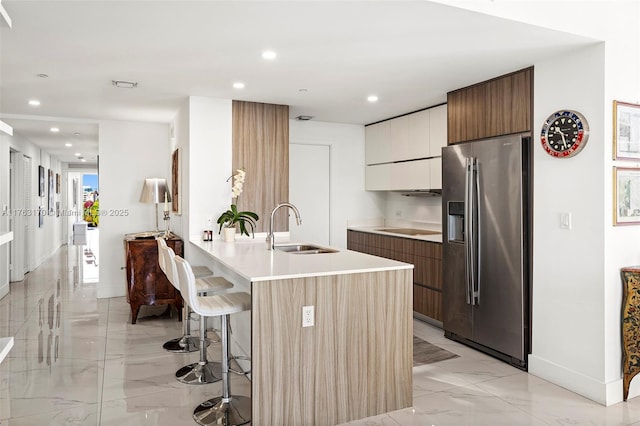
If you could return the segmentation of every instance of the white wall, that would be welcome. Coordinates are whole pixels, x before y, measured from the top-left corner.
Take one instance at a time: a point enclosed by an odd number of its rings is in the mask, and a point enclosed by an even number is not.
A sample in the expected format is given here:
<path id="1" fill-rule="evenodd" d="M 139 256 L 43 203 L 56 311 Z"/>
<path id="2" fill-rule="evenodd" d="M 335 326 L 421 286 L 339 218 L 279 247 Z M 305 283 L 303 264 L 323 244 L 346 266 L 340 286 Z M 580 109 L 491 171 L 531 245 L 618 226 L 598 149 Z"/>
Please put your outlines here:
<path id="1" fill-rule="evenodd" d="M 206 97 L 190 97 L 184 101 L 172 123 L 174 137 L 170 142 L 171 150 L 180 149 L 180 177 L 182 181 L 181 201 L 182 207 L 180 215 L 171 215 L 172 230 L 187 242 L 191 236 L 200 238 L 207 224 L 209 218 L 214 226 L 214 236 L 217 237 L 215 223 L 218 216 L 231 205 L 231 184 L 226 180 L 231 176 L 232 138 L 231 130 L 232 122 L 232 100 Z M 197 250 L 191 250 L 190 244 L 185 244 L 185 254 L 192 263 L 209 261 Z M 171 164 L 167 164 L 167 173 L 170 174 Z"/>
<path id="2" fill-rule="evenodd" d="M 543 123 L 551 112 L 564 108 L 578 110 L 587 117 L 590 129 L 589 143 L 579 155 L 568 159 L 553 158 L 545 153 L 537 139 L 533 139 L 534 171 L 533 260 L 533 337 L 529 371 L 598 401 L 604 402 L 604 357 L 603 306 L 604 280 L 603 261 L 604 255 L 603 208 L 605 193 L 602 164 L 605 155 L 604 130 L 604 46 L 600 44 L 564 57 L 554 57 L 545 62 L 535 64 L 534 77 L 534 123 Z M 572 230 L 560 229 L 560 212 L 570 212 L 572 216 Z M 558 81 L 562 81 L 562 91 L 558 91 Z"/>
<path id="3" fill-rule="evenodd" d="M 9 231 L 9 217 L 2 214 L 4 207 L 10 205 L 9 196 L 9 174 L 10 152 L 8 138 L 3 135 L 0 130 L 0 235 Z M 0 299 L 9 292 L 9 244 L 0 245 Z"/>
<path id="4" fill-rule="evenodd" d="M 383 194 L 364 191 L 364 127 L 360 125 L 355 125 L 309 121 L 290 120 L 290 143 L 326 145 L 331 146 L 331 242 L 333 246 L 346 248 L 346 236 L 347 220 L 356 219 L 371 219 L 384 217 L 385 211 L 385 203 Z M 304 177 L 290 176 L 290 179 L 304 179 Z"/>
<path id="5" fill-rule="evenodd" d="M 533 24 L 591 37 L 606 43 L 568 56 L 535 64 L 535 122 L 539 126 L 547 115 L 557 108 L 576 108 L 586 114 L 592 130 L 589 144 L 579 156 L 556 167 L 538 148 L 534 151 L 535 173 L 534 307 L 533 348 L 530 371 L 606 405 L 622 400 L 620 307 L 622 294 L 620 267 L 640 264 L 640 255 L 637 242 L 640 238 L 640 226 L 612 227 L 613 196 L 612 166 L 639 167 L 640 163 L 612 161 L 612 100 L 640 103 L 640 1 L 552 1 L 484 2 L 445 0 L 440 2 Z M 558 211 L 574 212 L 574 230 L 558 231 Z M 569 182 L 572 186 L 572 191 L 550 188 L 549 181 Z M 629 397 L 640 396 L 640 381 L 631 384 Z M 551 250 L 568 254 L 564 262 L 552 257 Z M 579 12 L 580 19 L 565 19 Z"/>
<path id="6" fill-rule="evenodd" d="M 10 148 L 31 158 L 31 170 L 26 172 L 31 174 L 31 205 L 25 207 L 34 214 L 27 219 L 31 221 L 32 235 L 28 236 L 29 240 L 29 270 L 34 270 L 48 257 L 56 251 L 61 245 L 63 218 L 52 215 L 45 215 L 43 226 L 39 228 L 37 213 L 38 205 L 47 208 L 48 200 L 48 169 L 53 170 L 55 180 L 55 173 L 62 174 L 62 163 L 34 145 L 28 140 L 14 132 L 14 136 L 2 136 L 9 144 Z M 45 193 L 43 197 L 38 196 L 38 165 L 44 166 L 45 172 Z M 54 193 L 54 203 L 61 200 L 61 194 Z"/>
<path id="7" fill-rule="evenodd" d="M 385 217 L 390 220 L 404 220 L 414 222 L 424 222 L 432 224 L 442 224 L 442 196 L 404 196 L 394 192 L 390 192 L 385 194 L 386 202 Z"/>
<path id="8" fill-rule="evenodd" d="M 156 177 L 168 178 L 169 150 L 169 124 L 105 121 L 100 121 L 99 126 L 100 187 L 100 207 L 102 215 L 100 219 L 100 279 L 98 287 L 98 298 L 122 296 L 126 295 L 126 272 L 121 268 L 125 266 L 123 243 L 124 234 L 152 230 L 155 226 L 155 204 L 143 204 L 139 200 L 145 178 Z M 128 209 L 128 216 L 110 215 L 108 211 Z M 159 227 L 163 222 L 159 217 Z"/>

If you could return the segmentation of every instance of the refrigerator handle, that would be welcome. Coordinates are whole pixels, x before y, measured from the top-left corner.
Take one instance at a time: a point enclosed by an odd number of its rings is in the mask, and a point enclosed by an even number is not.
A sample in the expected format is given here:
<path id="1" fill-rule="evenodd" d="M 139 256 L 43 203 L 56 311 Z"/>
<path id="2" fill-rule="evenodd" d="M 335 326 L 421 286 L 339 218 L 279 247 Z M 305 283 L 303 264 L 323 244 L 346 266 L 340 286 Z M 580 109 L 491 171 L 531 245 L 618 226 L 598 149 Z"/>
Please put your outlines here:
<path id="1" fill-rule="evenodd" d="M 479 229 L 476 228 L 479 226 L 478 214 L 479 184 L 477 176 L 477 161 L 476 157 L 466 158 L 465 187 L 465 263 L 466 299 L 467 304 L 474 305 L 478 304 L 479 286 Z"/>
<path id="2" fill-rule="evenodd" d="M 482 210 L 480 207 L 480 193 L 478 173 L 479 173 L 477 159 L 474 159 L 473 170 L 475 195 L 474 200 L 474 216 L 475 222 L 474 229 L 475 233 L 474 238 L 474 250 L 475 268 L 474 272 L 475 278 L 475 284 L 474 291 L 472 295 L 473 300 L 472 305 L 480 305 L 480 291 L 481 281 L 480 277 L 481 267 L 481 246 L 480 241 L 482 234 L 480 213 Z"/>
<path id="3" fill-rule="evenodd" d="M 464 238 L 465 260 L 465 273 L 466 295 L 466 304 L 472 304 L 473 278 L 473 267 L 472 263 L 473 243 L 473 201 L 472 193 L 473 189 L 472 168 L 472 158 L 466 158 L 465 171 L 465 175 L 464 212 L 465 216 L 464 225 Z"/>

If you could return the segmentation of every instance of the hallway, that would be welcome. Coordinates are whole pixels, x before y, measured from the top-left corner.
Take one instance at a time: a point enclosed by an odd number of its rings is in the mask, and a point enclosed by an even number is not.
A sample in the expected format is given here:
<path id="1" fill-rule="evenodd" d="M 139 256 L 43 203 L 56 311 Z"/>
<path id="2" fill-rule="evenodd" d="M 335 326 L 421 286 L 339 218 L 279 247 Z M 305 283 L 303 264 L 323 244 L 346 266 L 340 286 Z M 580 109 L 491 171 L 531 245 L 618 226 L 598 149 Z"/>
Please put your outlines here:
<path id="1" fill-rule="evenodd" d="M 82 284 L 80 278 L 81 246 L 63 246 L 21 282 L 11 283 L 11 293 L 0 301 L 0 336 L 15 336 L 15 346 L 0 367 L 0 426 L 64 425 L 117 426 L 194 425 L 191 416 L 194 406 L 220 393 L 221 383 L 202 386 L 190 386 L 177 382 L 173 376 L 178 368 L 197 360 L 198 352 L 185 355 L 167 353 L 161 349 L 162 342 L 180 335 L 181 325 L 173 318 L 161 315 L 164 309 L 144 307 L 136 325 L 130 325 L 130 310 L 125 298 L 96 299 L 96 283 Z M 640 425 L 640 397 L 607 408 L 443 337 L 442 330 L 414 320 L 414 335 L 459 355 L 454 359 L 418 366 L 413 369 L 414 407 L 354 422 L 361 426 L 488 425 L 574 425 L 619 426 Z M 232 375 L 233 393 L 248 395 L 249 383 L 244 377 Z M 219 359 L 218 344 L 209 347 L 209 359 Z"/>

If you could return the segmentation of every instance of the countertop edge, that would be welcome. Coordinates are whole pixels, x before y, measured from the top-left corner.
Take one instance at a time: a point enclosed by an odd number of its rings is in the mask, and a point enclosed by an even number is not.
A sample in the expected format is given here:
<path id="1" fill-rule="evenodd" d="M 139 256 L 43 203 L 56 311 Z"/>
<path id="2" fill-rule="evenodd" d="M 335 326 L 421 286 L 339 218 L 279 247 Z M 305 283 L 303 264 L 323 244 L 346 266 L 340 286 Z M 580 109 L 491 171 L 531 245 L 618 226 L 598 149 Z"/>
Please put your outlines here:
<path id="1" fill-rule="evenodd" d="M 290 279 L 304 278 L 326 276 L 330 276 L 354 274 L 362 273 L 391 271 L 409 269 L 414 269 L 414 264 L 405 264 L 391 267 L 365 268 L 359 268 L 347 270 L 337 271 L 318 272 L 310 273 L 294 274 L 275 276 L 255 277 L 250 280 L 253 282 L 262 282 L 266 281 Z"/>
<path id="2" fill-rule="evenodd" d="M 10 232 L 6 232 L 0 233 L 0 246 L 8 243 L 12 241 L 14 237 L 13 232 L 14 231 L 8 231 Z"/>
<path id="3" fill-rule="evenodd" d="M 351 226 L 346 229 L 349 230 L 374 234 L 395 237 L 417 240 L 422 241 L 432 242 L 441 244 L 443 238 L 442 234 L 432 235 L 412 235 L 400 234 L 384 231 L 379 231 L 375 228 L 380 228 L 380 226 Z"/>
<path id="4" fill-rule="evenodd" d="M 354 267 L 327 268 L 327 270 L 322 270 L 322 268 L 315 268 L 309 271 L 285 271 L 273 272 L 266 274 L 260 271 L 255 271 L 258 273 L 252 273 L 243 268 L 240 264 L 233 262 L 234 257 L 226 258 L 222 253 L 216 253 L 216 248 L 215 244 L 233 244 L 235 243 L 208 242 L 204 242 L 198 238 L 190 238 L 189 243 L 203 251 L 205 255 L 209 256 L 222 266 L 232 271 L 239 276 L 244 279 L 251 282 L 261 282 L 288 279 L 305 278 L 323 276 L 344 275 L 348 274 L 372 272 L 379 272 L 395 270 L 413 269 L 415 265 L 384 258 L 379 258 L 379 263 L 385 263 L 378 265 L 366 265 L 367 262 L 355 262 Z M 349 252 L 348 256 L 374 256 L 346 249 L 343 249 L 338 251 Z M 293 255 L 282 252 L 278 256 L 291 256 Z M 265 249 L 263 253 L 273 255 L 273 253 Z M 328 254 L 327 256 L 335 256 L 335 254 Z M 317 256 L 326 256 L 323 253 Z M 361 266 L 357 263 L 366 264 Z"/>
<path id="5" fill-rule="evenodd" d="M 14 337 L 3 337 L 1 338 L 0 339 L 0 362 L 1 364 L 10 351 L 14 344 Z"/>

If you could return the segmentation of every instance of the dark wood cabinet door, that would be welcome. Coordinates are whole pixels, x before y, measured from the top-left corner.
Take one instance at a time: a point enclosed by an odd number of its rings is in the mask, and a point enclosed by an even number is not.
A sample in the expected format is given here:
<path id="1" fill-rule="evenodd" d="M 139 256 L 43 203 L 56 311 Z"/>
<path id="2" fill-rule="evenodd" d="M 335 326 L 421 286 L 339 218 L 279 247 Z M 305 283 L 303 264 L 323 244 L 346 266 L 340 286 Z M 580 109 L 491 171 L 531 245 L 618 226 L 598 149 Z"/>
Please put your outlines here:
<path id="1" fill-rule="evenodd" d="M 169 281 L 159 266 L 157 243 L 154 239 L 135 239 L 125 238 L 124 242 L 126 265 L 127 287 L 127 299 L 130 305 L 132 314 L 132 324 L 136 323 L 139 310 L 141 305 L 174 305 L 181 313 L 182 299 L 180 294 Z M 183 241 L 178 238 L 167 239 L 167 245 L 172 248 L 177 255 L 183 256 Z"/>
<path id="2" fill-rule="evenodd" d="M 533 99 L 532 95 L 533 75 L 533 67 L 525 69 L 454 91 L 448 93 L 447 100 L 447 110 L 448 144 L 470 141 L 485 138 L 517 133 L 530 132 L 532 128 Z"/>
<path id="3" fill-rule="evenodd" d="M 423 241 L 407 238 L 347 230 L 347 249 L 414 264 L 413 311 L 442 322 L 442 245 L 438 243 Z"/>

